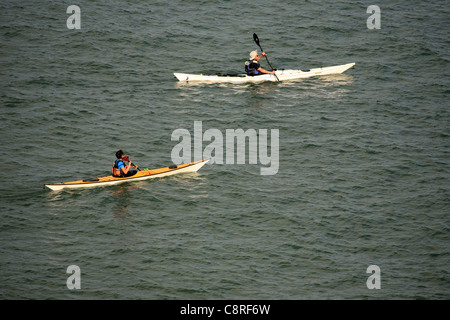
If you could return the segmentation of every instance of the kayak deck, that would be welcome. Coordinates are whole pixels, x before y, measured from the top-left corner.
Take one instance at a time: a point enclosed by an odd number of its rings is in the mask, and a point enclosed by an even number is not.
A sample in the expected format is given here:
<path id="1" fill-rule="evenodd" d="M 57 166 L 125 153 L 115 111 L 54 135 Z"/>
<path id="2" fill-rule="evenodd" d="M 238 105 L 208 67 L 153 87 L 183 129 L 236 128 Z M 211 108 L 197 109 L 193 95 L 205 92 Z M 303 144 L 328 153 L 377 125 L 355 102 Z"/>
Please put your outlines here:
<path id="1" fill-rule="evenodd" d="M 179 81 L 192 82 L 190 81 L 201 82 L 223 82 L 240 83 L 251 82 L 274 81 L 284 81 L 301 79 L 316 76 L 335 74 L 340 74 L 353 67 L 356 63 L 349 63 L 349 64 L 302 70 L 291 70 L 293 69 L 285 70 L 286 69 L 276 71 L 276 76 L 272 74 L 265 74 L 254 76 L 250 76 L 246 74 L 215 74 L 211 75 L 205 74 L 197 74 L 175 73 L 173 74 Z"/>
<path id="2" fill-rule="evenodd" d="M 66 182 L 49 184 L 45 184 L 46 187 L 52 190 L 60 190 L 66 188 L 87 188 L 101 186 L 105 186 L 117 184 L 130 181 L 140 181 L 153 178 L 167 176 L 181 173 L 194 172 L 198 171 L 201 167 L 207 163 L 210 159 L 206 159 L 186 164 L 175 165 L 156 169 L 142 170 L 131 176 L 127 177 L 116 177 L 112 175 L 88 179 Z"/>

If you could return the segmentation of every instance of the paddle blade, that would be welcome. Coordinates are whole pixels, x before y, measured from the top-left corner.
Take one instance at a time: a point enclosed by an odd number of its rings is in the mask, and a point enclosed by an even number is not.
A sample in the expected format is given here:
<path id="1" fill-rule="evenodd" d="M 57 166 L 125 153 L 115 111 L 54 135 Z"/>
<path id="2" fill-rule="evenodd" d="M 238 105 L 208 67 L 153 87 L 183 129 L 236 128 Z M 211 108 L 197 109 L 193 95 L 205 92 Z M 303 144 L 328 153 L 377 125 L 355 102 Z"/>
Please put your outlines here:
<path id="1" fill-rule="evenodd" d="M 259 46 L 259 39 L 257 35 L 256 34 L 255 32 L 253 35 L 253 38 L 256 44 Z"/>

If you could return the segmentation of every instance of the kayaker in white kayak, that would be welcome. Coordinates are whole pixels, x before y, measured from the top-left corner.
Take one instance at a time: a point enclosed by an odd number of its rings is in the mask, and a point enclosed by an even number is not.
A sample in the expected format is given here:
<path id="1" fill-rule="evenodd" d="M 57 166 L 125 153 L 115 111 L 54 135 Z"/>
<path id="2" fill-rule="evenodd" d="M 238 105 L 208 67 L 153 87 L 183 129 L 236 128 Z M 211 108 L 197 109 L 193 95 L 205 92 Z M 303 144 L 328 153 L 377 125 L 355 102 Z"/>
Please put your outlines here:
<path id="1" fill-rule="evenodd" d="M 263 69 L 260 65 L 259 61 L 262 57 L 266 56 L 266 52 L 262 52 L 259 56 L 257 50 L 255 50 L 249 53 L 249 61 L 248 59 L 245 63 L 245 70 L 248 75 L 253 76 L 263 74 L 275 74 L 275 71 L 270 71 Z"/>
<path id="2" fill-rule="evenodd" d="M 138 167 L 134 165 L 129 158 L 129 156 L 125 156 L 124 151 L 120 150 L 116 152 L 116 159 L 112 169 L 113 176 L 118 177 L 126 177 L 134 175 L 138 172 L 134 170 L 129 171 L 132 168 L 136 168 Z M 125 165 L 125 161 L 128 162 L 128 165 Z"/>

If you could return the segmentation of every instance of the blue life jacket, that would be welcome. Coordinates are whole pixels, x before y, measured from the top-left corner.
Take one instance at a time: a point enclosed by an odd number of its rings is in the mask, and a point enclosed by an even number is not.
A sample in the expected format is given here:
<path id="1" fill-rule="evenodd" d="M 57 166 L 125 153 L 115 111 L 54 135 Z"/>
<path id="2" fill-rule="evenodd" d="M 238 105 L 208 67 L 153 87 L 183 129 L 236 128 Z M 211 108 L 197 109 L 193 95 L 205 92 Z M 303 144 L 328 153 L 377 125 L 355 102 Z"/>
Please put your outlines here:
<path id="1" fill-rule="evenodd" d="M 260 67 L 260 65 L 258 61 L 254 60 L 249 60 L 245 62 L 245 70 L 247 74 L 248 75 L 252 76 L 256 75 L 261 74 L 258 70 Z"/>

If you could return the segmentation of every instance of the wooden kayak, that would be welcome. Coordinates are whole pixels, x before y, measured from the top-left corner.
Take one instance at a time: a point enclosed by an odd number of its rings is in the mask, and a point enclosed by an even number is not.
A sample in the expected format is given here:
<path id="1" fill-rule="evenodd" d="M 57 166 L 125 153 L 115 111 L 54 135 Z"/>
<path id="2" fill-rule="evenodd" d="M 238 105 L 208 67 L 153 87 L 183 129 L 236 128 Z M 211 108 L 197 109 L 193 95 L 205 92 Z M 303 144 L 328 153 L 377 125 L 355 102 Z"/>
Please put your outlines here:
<path id="1" fill-rule="evenodd" d="M 196 172 L 210 160 L 208 159 L 198 161 L 186 164 L 174 165 L 156 169 L 145 169 L 136 173 L 135 175 L 127 177 L 115 177 L 111 175 L 107 176 L 74 181 L 58 183 L 45 184 L 46 187 L 52 190 L 59 190 L 67 188 L 87 188 L 103 186 L 108 186 L 127 182 L 140 181 L 159 177 L 163 177 L 176 174 Z"/>

